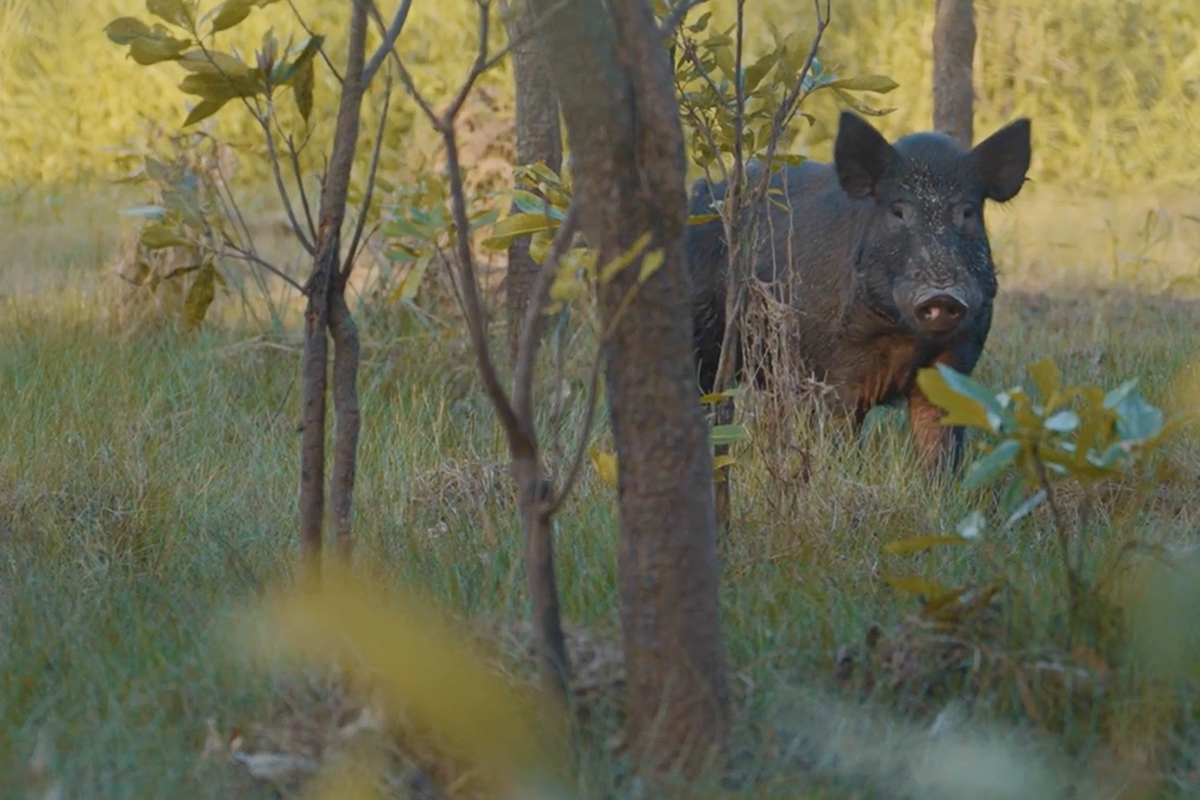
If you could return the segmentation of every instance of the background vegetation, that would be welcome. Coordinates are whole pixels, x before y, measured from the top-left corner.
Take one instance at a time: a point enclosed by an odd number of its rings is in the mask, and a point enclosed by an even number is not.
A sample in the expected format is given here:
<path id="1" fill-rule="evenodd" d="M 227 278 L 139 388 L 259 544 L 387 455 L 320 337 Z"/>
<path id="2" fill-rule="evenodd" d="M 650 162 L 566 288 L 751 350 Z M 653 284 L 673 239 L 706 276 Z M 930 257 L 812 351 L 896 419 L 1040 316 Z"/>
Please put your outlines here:
<path id="1" fill-rule="evenodd" d="M 110 18 L 135 10 L 117 0 L 0 0 L 0 303 L 0 671 L 0 794 L 15 795 L 38 763 L 80 797 L 266 797 L 270 786 L 203 754 L 208 718 L 226 740 L 234 729 L 268 749 L 305 753 L 337 721 L 336 693 L 327 686 L 251 672 L 218 638 L 231 603 L 252 596 L 281 568 L 294 538 L 298 347 L 287 329 L 263 329 L 235 298 L 219 304 L 221 324 L 195 332 L 117 323 L 127 288 L 112 275 L 122 229 L 113 204 L 145 201 L 140 189 L 105 184 L 135 166 L 121 155 L 163 146 L 148 121 L 184 119 L 173 68 L 135 69 L 101 33 Z M 1071 381 L 1111 388 L 1132 375 L 1161 403 L 1200 347 L 1200 305 L 1189 299 L 1200 271 L 1200 8 L 1190 1 L 978 0 L 977 131 L 983 135 L 1019 113 L 1034 118 L 1033 186 L 989 219 L 1004 286 L 992 339 L 976 376 L 991 387 L 1014 384 L 1028 361 L 1051 356 Z M 747 415 L 753 439 L 741 455 L 733 537 L 725 544 L 723 610 L 747 770 L 778 766 L 801 740 L 804 761 L 848 795 L 870 778 L 885 795 L 895 765 L 860 743 L 834 746 L 834 720 L 811 713 L 795 688 L 828 683 L 840 644 L 862 641 L 873 624 L 890 625 L 918 607 L 882 579 L 907 563 L 881 548 L 905 537 L 952 532 L 979 495 L 928 483 L 915 468 L 893 414 L 877 414 L 863 447 L 847 450 L 817 422 L 799 417 L 761 428 Z M 477 385 L 461 326 L 395 302 L 364 306 L 363 426 L 356 514 L 362 553 L 402 581 L 426 588 L 452 611 L 494 624 L 501 652 L 523 610 L 519 535 L 499 430 Z M 1100 703 L 1072 705 L 1044 678 L 1031 686 L 1032 704 L 1006 683 L 984 705 L 1100 765 L 1131 754 L 1180 795 L 1197 792 L 1200 740 L 1193 708 L 1157 737 L 1145 734 L 1137 707 L 1105 694 Z M 876 121 L 890 137 L 929 124 L 932 2 L 838 1 L 822 57 L 828 69 L 889 75 L 901 86 L 883 100 L 897 110 Z M 606 674 L 615 633 L 615 510 L 611 490 L 590 471 L 560 518 L 558 562 L 565 616 Z M 1099 563 L 1135 538 L 1181 551 L 1198 543 L 1200 462 L 1184 440 L 1169 455 L 1177 474 L 1126 511 L 1120 484 L 1092 520 L 1088 553 Z M 1055 665 L 1061 582 L 1047 518 L 994 536 L 994 548 L 1022 568 L 1028 605 L 1013 613 L 998 649 Z M 434 99 L 456 86 L 474 53 L 471 7 L 417 0 L 405 44 L 418 81 Z M 491 74 L 467 118 L 471 165 L 494 177 L 471 187 L 477 199 L 506 186 L 512 106 L 509 74 Z M 399 191 L 427 172 L 439 153 L 407 99 L 396 98 L 380 174 Z M 240 181 L 252 197 L 264 197 L 265 164 L 251 120 L 230 112 L 212 120 L 213 130 L 240 150 Z M 746 9 L 759 42 L 811 27 L 807 14 L 780 0 L 751 0 Z M 950 583 L 979 579 L 980 565 L 954 551 L 923 555 L 922 570 Z M 826 158 L 836 108 L 820 95 L 807 109 L 819 124 L 791 149 Z M 619 747 L 597 747 L 587 763 L 592 789 L 604 792 L 619 776 Z M 337 33 L 338 1 L 295 0 L 310 26 Z M 281 3 L 244 24 L 248 52 L 271 22 L 292 29 Z M 424 766 L 464 795 L 474 787 L 448 764 L 427 757 Z M 872 736 L 902 761 L 907 734 L 892 726 Z M 782 769 L 763 792 L 795 797 L 795 779 Z M 712 0 L 715 20 L 730 24 L 733 4 Z M 250 204 L 268 223 L 275 208 L 264 200 Z M 784 452 L 771 444 L 781 430 L 793 431 Z M 1003 777 L 1003 763 L 975 769 Z"/>

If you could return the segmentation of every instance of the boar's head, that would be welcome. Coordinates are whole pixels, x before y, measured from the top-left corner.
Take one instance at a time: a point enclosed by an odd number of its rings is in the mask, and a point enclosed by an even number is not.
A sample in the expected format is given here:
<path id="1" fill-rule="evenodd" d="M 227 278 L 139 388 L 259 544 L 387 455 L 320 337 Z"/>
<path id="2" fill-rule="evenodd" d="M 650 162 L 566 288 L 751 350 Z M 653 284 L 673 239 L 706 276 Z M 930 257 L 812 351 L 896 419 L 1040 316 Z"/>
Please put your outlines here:
<path id="1" fill-rule="evenodd" d="M 843 112 L 835 145 L 835 167 L 841 188 L 852 200 L 872 200 L 869 217 L 854 250 L 857 297 L 889 324 L 914 332 L 924 340 L 935 342 L 968 336 L 988 314 L 997 289 L 995 269 L 983 216 L 985 200 L 1004 202 L 1018 195 L 1031 162 L 1030 123 L 1026 118 L 1014 121 L 968 151 L 948 136 L 933 131 L 908 135 L 891 144 L 863 118 Z"/>

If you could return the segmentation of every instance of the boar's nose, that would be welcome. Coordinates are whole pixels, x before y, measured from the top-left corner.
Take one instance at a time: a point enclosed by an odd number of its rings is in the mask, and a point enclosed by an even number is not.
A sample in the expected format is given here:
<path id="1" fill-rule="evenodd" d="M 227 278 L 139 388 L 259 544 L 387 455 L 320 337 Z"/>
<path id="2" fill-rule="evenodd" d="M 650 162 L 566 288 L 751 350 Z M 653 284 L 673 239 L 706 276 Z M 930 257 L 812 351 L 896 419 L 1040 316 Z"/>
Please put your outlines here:
<path id="1" fill-rule="evenodd" d="M 961 323 L 967 312 L 967 305 L 951 293 L 941 292 L 925 296 L 916 305 L 914 311 L 919 326 L 925 332 L 933 334 L 944 334 L 952 332 Z"/>

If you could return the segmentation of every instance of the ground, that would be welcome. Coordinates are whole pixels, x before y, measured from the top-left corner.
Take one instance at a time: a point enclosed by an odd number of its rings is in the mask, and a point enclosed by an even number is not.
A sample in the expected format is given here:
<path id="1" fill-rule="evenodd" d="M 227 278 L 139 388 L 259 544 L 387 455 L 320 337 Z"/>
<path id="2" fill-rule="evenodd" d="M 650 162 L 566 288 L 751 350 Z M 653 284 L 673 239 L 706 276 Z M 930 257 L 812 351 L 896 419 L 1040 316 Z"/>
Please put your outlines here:
<path id="1" fill-rule="evenodd" d="M 120 284 L 110 276 L 117 228 L 111 199 L 5 207 L 6 268 L 0 274 L 0 548 L 0 670 L 0 795 L 15 796 L 38 764 L 73 797 L 270 798 L 275 789 L 226 757 L 230 735 L 265 725 L 345 726 L 320 679 L 257 670 L 227 638 L 228 623 L 237 610 L 285 572 L 295 548 L 299 350 L 295 333 L 239 319 L 235 301 L 223 305 L 220 321 L 197 332 L 109 324 Z M 892 589 L 882 578 L 909 565 L 881 547 L 905 536 L 951 532 L 981 496 L 923 478 L 905 444 L 901 414 L 875 414 L 861 447 L 845 448 L 822 427 L 797 423 L 788 447 L 769 447 L 755 417 L 744 415 L 753 440 L 735 452 L 733 525 L 723 550 L 722 618 L 737 698 L 739 765 L 763 781 L 750 796 L 847 796 L 937 795 L 956 778 L 913 773 L 925 725 L 950 719 L 958 706 L 935 693 L 911 724 L 862 716 L 855 693 L 837 682 L 838 656 L 882 631 L 888 664 L 909 657 L 898 623 L 918 609 L 915 600 Z M 502 656 L 518 655 L 524 603 L 519 531 L 499 435 L 458 331 L 431 333 L 396 307 L 364 313 L 363 426 L 355 520 L 360 556 L 474 625 Z M 1200 302 L 1186 297 L 1200 265 L 1200 197 L 1164 192 L 1112 198 L 1068 196 L 1045 188 L 988 213 L 1003 284 L 991 340 L 976 377 L 997 389 L 1019 382 L 1025 363 L 1050 356 L 1071 381 L 1108 387 L 1139 376 L 1150 399 L 1165 402 L 1175 376 L 1200 350 Z M 1102 764 L 1136 713 L 1120 693 L 1081 705 L 1062 703 L 1046 681 L 1026 688 L 1001 679 L 960 692 L 986 701 L 966 713 L 1000 729 L 966 728 L 954 740 L 979 774 L 1040 781 L 1043 767 L 1009 753 L 1014 737 Z M 556 547 L 564 613 L 605 692 L 605 669 L 615 674 L 615 522 L 614 494 L 589 469 L 560 517 Z M 1066 669 L 1055 644 L 1061 583 L 1048 519 L 1036 519 L 1007 533 L 989 534 L 993 555 L 1022 576 L 988 643 L 990 656 Z M 1200 462 L 1184 443 L 1169 455 L 1179 474 L 1123 517 L 1109 500 L 1088 532 L 1088 556 L 1098 564 L 1128 539 L 1155 539 L 1171 549 L 1194 545 L 1200 508 Z M 1135 746 L 1169 791 L 1198 791 L 1197 719 L 1185 716 L 1159 738 Z M 604 794 L 620 774 L 620 750 L 612 751 L 616 695 L 609 691 L 590 720 L 590 793 Z M 989 561 L 957 553 L 925 556 L 920 567 L 949 583 L 987 574 Z M 825 690 L 846 701 L 846 710 L 811 695 Z M 220 752 L 202 759 L 211 726 Z M 934 680 L 916 667 L 907 686 Z"/>

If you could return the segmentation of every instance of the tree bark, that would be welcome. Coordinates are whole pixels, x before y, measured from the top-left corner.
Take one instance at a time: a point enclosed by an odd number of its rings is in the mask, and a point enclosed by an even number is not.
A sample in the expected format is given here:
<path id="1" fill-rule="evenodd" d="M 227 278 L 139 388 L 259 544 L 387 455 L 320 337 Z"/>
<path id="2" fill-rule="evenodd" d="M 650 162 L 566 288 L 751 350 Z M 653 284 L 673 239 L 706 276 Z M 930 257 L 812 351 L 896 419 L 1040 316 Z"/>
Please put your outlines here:
<path id="1" fill-rule="evenodd" d="M 322 553 L 325 504 L 324 475 L 329 327 L 334 324 L 335 348 L 335 404 L 338 415 L 332 498 L 340 550 L 347 551 L 350 539 L 350 513 L 359 422 L 356 384 L 358 364 L 358 336 L 344 299 L 344 282 L 340 262 L 340 238 L 360 124 L 361 105 L 364 89 L 365 44 L 369 9 L 369 0 L 354 0 L 350 17 L 347 60 L 332 149 L 321 196 L 314 268 L 306 285 L 305 343 L 303 375 L 303 422 L 300 502 L 302 555 L 312 575 L 318 571 Z"/>
<path id="2" fill-rule="evenodd" d="M 629 740 L 642 768 L 661 770 L 680 768 L 692 776 L 728 739 L 727 669 L 719 622 L 715 508 L 707 427 L 694 390 L 689 278 L 684 265 L 683 238 L 686 221 L 685 160 L 681 125 L 668 57 L 647 0 L 595 0 L 574 0 L 559 9 L 545 39 L 571 146 L 572 171 L 584 234 L 603 264 L 628 250 L 644 232 L 652 232 L 651 249 L 661 248 L 665 257 L 658 271 L 638 285 L 639 259 L 601 289 L 602 316 L 607 328 L 630 291 L 633 297 L 613 328 L 605 347 L 606 390 L 619 464 L 620 525 L 619 580 L 629 702 Z M 543 14 L 556 0 L 536 0 L 535 5 Z"/>
<path id="3" fill-rule="evenodd" d="M 512 11 L 507 21 L 508 40 L 514 43 L 510 56 L 513 66 L 516 100 L 517 164 L 530 165 L 540 161 L 557 173 L 561 170 L 562 152 L 558 103 L 543 54 L 539 37 L 533 35 L 536 18 L 533 6 L 526 0 L 521 0 L 520 6 Z M 507 316 L 510 359 L 515 363 L 524 314 L 539 268 L 529 254 L 529 237 L 519 237 L 509 246 L 506 282 Z M 540 316 L 533 335 L 540 336 L 542 327 Z"/>
<path id="4" fill-rule="evenodd" d="M 951 136 L 965 148 L 969 148 L 973 140 L 973 60 L 976 41 L 973 0 L 937 0 L 933 45 L 934 70 L 933 77 L 934 104 L 933 119 L 934 128 Z"/>

